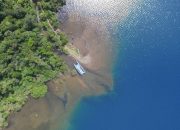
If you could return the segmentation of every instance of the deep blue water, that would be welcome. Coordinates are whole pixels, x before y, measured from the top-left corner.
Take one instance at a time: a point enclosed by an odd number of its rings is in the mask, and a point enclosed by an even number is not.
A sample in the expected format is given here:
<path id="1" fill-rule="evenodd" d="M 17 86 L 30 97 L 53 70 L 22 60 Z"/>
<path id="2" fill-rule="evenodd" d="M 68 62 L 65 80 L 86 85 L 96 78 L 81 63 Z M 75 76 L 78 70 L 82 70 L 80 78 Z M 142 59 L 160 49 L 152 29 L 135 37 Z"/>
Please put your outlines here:
<path id="1" fill-rule="evenodd" d="M 114 84 L 114 91 L 106 95 L 98 97 L 92 97 L 83 99 L 79 105 L 71 121 L 72 126 L 71 130 L 180 130 L 180 0 L 155 0 L 148 5 L 147 4 L 135 13 L 129 16 L 126 22 L 118 26 L 118 32 L 112 36 L 114 40 L 114 46 L 119 48 L 116 58 L 113 70 Z"/>

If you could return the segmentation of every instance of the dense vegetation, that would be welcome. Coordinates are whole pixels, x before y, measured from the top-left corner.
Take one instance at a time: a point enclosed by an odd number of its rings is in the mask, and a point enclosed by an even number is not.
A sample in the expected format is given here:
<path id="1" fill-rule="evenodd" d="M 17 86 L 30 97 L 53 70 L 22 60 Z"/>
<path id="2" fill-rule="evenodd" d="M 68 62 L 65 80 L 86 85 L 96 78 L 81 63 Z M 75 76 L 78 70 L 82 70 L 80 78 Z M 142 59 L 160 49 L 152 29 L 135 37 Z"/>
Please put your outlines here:
<path id="1" fill-rule="evenodd" d="M 63 52 L 64 45 L 66 45 L 67 41 L 65 35 L 60 32 L 56 31 L 59 25 L 57 20 L 56 13 L 58 8 L 64 4 L 63 0 L 0 0 L 0 127 L 4 127 L 8 125 L 7 122 L 7 117 L 11 112 L 20 110 L 25 103 L 29 95 L 35 98 L 41 97 L 45 95 L 47 91 L 47 87 L 45 84 L 45 82 L 53 78 L 60 72 L 64 73 L 66 67 L 63 61 L 55 52 L 55 50 Z"/>

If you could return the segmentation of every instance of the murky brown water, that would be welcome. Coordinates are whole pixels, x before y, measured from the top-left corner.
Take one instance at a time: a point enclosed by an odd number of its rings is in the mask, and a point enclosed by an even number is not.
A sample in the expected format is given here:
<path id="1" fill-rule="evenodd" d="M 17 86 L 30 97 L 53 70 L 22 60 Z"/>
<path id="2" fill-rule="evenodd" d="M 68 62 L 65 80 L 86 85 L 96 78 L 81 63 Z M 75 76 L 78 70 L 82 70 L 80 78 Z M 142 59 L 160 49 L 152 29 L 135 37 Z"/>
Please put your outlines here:
<path id="1" fill-rule="evenodd" d="M 97 95 L 106 91 L 110 89 L 108 85 L 104 83 L 104 79 L 99 77 L 98 75 L 94 76 L 96 74 L 92 74 L 90 73 L 88 74 L 82 78 L 78 76 L 74 77 L 68 75 L 66 76 L 62 76 L 48 83 L 49 89 L 49 91 L 46 97 L 37 100 L 31 99 L 28 102 L 23 108 L 20 112 L 14 113 L 9 119 L 9 127 L 4 130 L 65 130 L 70 124 L 69 119 L 74 108 L 83 96 Z"/>

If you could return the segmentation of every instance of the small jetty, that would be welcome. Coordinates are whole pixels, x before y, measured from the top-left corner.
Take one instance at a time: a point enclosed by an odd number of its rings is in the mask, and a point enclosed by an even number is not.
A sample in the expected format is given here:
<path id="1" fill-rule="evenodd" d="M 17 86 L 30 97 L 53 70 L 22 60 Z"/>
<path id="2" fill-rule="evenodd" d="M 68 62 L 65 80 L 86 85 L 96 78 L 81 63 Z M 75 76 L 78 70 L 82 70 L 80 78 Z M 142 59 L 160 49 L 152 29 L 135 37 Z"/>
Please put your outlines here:
<path id="1" fill-rule="evenodd" d="M 74 63 L 74 66 L 77 71 L 80 75 L 84 75 L 86 72 L 84 68 L 82 67 L 78 61 L 77 60 L 75 65 Z"/>

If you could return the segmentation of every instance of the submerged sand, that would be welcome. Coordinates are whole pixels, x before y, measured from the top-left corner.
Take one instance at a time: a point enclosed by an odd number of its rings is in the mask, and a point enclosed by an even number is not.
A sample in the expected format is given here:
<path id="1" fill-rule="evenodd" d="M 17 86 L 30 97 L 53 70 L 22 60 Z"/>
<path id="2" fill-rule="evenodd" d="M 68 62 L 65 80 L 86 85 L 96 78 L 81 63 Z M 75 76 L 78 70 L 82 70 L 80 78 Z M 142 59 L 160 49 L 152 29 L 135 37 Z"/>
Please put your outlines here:
<path id="1" fill-rule="evenodd" d="M 83 76 L 78 76 L 80 75 L 72 76 L 69 71 L 66 75 L 60 75 L 55 79 L 47 83 L 49 87 L 49 91 L 45 97 L 37 100 L 33 99 L 30 99 L 20 112 L 17 112 L 11 115 L 9 119 L 9 127 L 3 130 L 64 130 L 70 126 L 70 121 L 71 115 L 75 107 L 83 96 L 90 96 L 104 94 L 112 89 L 111 61 L 111 49 L 110 42 L 106 28 L 103 24 L 94 24 L 95 22 L 91 23 L 89 20 L 84 17 L 76 17 L 76 14 L 70 13 L 72 14 L 68 14 L 67 19 L 63 21 L 61 28 L 68 36 L 70 40 L 69 42 L 79 49 L 81 55 L 78 59 L 88 72 Z M 75 61 L 74 57 L 66 56 L 64 58 L 67 63 L 72 70 L 73 67 L 73 62 Z"/>

